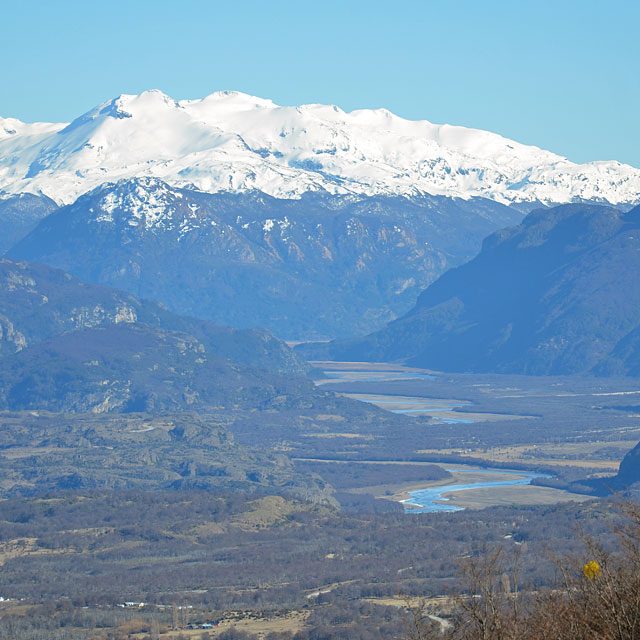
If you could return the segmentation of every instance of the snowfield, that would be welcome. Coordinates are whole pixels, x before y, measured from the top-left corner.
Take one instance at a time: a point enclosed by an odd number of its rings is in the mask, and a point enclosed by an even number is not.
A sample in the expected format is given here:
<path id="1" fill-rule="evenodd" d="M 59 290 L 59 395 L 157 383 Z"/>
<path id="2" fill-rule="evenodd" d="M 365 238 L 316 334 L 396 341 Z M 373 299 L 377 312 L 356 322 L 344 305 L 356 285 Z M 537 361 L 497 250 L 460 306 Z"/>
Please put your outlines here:
<path id="1" fill-rule="evenodd" d="M 308 191 L 362 195 L 384 194 L 407 195 L 427 194 L 467 198 L 484 197 L 506 204 L 531 202 L 560 203 L 583 199 L 620 204 L 640 203 L 640 170 L 614 161 L 576 164 L 551 152 L 518 143 L 487 131 L 403 119 L 384 109 L 344 112 L 339 107 L 314 104 L 283 108 L 270 101 L 235 92 L 216 92 L 200 100 L 176 101 L 155 89 L 137 95 L 123 95 L 96 107 L 69 124 L 24 123 L 12 118 L 0 118 L 0 190 L 8 195 L 22 192 L 43 193 L 63 205 L 105 182 L 144 176 L 158 177 L 175 186 L 191 186 L 206 192 L 259 190 L 279 198 L 297 198 Z"/>

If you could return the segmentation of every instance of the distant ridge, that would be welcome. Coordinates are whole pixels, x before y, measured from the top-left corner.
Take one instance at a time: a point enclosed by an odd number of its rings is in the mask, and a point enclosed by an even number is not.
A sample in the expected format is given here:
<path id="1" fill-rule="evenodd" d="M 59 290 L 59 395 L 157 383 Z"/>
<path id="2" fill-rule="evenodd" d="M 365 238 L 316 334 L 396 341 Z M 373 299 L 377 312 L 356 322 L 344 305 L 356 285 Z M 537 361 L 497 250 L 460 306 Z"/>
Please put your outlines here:
<path id="1" fill-rule="evenodd" d="M 297 198 L 310 191 L 340 195 L 440 195 L 465 198 L 484 197 L 506 204 L 549 204 L 588 200 L 618 205 L 640 203 L 640 170 L 614 161 L 577 164 L 548 151 L 514 142 L 494 133 L 462 127 L 402 119 L 385 109 L 359 110 L 347 113 L 336 106 L 318 104 L 282 107 L 267 100 L 232 91 L 219 91 L 199 100 L 177 101 L 155 89 L 136 95 L 121 95 L 97 106 L 68 124 L 24 123 L 12 118 L 0 118 L 0 191 L 10 194 L 25 192 L 47 195 L 63 205 L 107 181 L 146 176 L 159 177 L 175 186 L 193 186 L 206 192 L 258 190 L 279 198 Z"/>
<path id="2" fill-rule="evenodd" d="M 0 358 L 16 353 L 64 333 L 101 327 L 141 323 L 165 330 L 188 334 L 203 345 L 211 355 L 253 367 L 287 375 L 305 375 L 309 369 L 287 346 L 266 330 L 260 329 L 239 330 L 198 319 L 174 314 L 161 305 L 147 300 L 141 300 L 120 290 L 79 281 L 63 271 L 44 265 L 0 259 Z"/>
<path id="3" fill-rule="evenodd" d="M 322 345 L 301 345 L 297 352 L 312 359 L 398 361 L 442 371 L 512 373 L 534 375 L 563 374 L 640 375 L 640 206 L 624 214 L 610 207 L 572 204 L 531 212 L 520 225 L 495 232 L 486 239 L 479 255 L 465 265 L 448 271 L 422 293 L 413 309 L 381 330 L 359 339 L 340 341 Z"/>
<path id="4" fill-rule="evenodd" d="M 191 189 L 179 189 L 155 178 L 132 178 L 104 184 L 52 213 L 8 252 L 9 257 L 56 266 L 83 280 L 118 287 L 137 296 L 161 302 L 173 311 L 232 326 L 248 328 L 262 326 L 287 339 L 346 336 L 371 331 L 412 307 L 419 292 L 449 266 L 461 264 L 477 252 L 484 237 L 496 229 L 523 219 L 517 210 L 486 199 L 463 200 L 431 196 L 410 199 L 398 196 L 336 196 L 309 193 L 296 200 L 276 199 L 260 192 L 210 194 Z"/>

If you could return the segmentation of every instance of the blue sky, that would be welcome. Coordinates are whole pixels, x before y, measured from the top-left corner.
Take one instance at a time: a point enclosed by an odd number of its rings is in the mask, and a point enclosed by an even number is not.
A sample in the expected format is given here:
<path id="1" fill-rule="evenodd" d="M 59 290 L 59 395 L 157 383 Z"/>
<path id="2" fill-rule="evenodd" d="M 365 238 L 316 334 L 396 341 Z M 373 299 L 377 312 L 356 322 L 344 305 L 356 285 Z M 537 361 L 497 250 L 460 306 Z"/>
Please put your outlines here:
<path id="1" fill-rule="evenodd" d="M 352 0 L 315 2 L 253 1 L 224 2 L 192 0 L 175 1 L 42 2 L 7 0 L 2 11 L 0 114 L 26 120 L 65 121 L 116 95 L 157 88 L 177 99 L 202 97 L 215 90 L 234 89 L 274 100 L 278 104 L 331 103 L 346 109 L 384 107 L 403 117 L 470 126 L 494 131 L 524 143 L 535 144 L 578 161 L 615 159 L 640 167 L 640 129 L 638 111 L 640 100 L 640 3 L 636 0 L 526 1 L 406 0 L 400 3 Z"/>

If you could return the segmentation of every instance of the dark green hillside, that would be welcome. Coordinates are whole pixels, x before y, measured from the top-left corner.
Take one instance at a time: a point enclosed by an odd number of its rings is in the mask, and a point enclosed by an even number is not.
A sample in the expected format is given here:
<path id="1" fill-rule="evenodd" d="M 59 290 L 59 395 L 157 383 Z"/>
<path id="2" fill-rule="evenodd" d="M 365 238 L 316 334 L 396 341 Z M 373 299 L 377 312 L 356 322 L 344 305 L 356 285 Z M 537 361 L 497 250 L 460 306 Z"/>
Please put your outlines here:
<path id="1" fill-rule="evenodd" d="M 175 315 L 162 306 L 153 302 L 138 299 L 131 295 L 111 288 L 82 282 L 64 272 L 42 264 L 19 262 L 0 258 L 0 356 L 13 353 L 23 348 L 67 331 L 122 323 L 141 322 L 171 330 L 185 332 L 196 337 L 210 353 L 252 366 L 287 374 L 304 375 L 309 369 L 288 347 L 269 332 L 262 329 L 237 330 L 201 320 Z"/>
<path id="2" fill-rule="evenodd" d="M 520 373 L 535 375 L 588 373 L 634 375 L 639 372 L 640 289 L 640 207 L 624 213 L 610 207 L 576 204 L 531 212 L 520 225 L 496 232 L 485 240 L 481 253 L 469 263 L 448 272 L 422 293 L 415 307 L 407 314 L 380 331 L 361 339 L 300 347 L 299 354 L 320 359 L 401 361 L 442 371 Z"/>
<path id="3" fill-rule="evenodd" d="M 0 369 L 0 410 L 42 410 L 58 412 L 124 413 L 139 412 L 195 411 L 215 414 L 243 425 L 233 429 L 252 432 L 252 441 L 269 439 L 262 431 L 285 429 L 289 436 L 298 439 L 302 425 L 313 432 L 336 431 L 366 434 L 395 433 L 413 423 L 410 419 L 387 412 L 372 405 L 342 397 L 318 388 L 309 379 L 284 376 L 245 366 L 210 354 L 196 338 L 184 333 L 173 332 L 142 324 L 123 323 L 69 332 L 34 345 L 3 359 Z"/>

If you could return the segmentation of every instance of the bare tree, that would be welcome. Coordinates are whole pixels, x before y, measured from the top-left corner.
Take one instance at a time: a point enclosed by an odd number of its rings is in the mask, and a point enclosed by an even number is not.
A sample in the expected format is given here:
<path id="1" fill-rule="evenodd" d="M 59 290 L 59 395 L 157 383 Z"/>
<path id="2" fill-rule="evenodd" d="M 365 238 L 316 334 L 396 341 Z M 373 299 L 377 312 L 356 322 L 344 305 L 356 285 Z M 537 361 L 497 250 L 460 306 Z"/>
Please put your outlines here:
<path id="1" fill-rule="evenodd" d="M 455 604 L 451 619 L 451 626 L 448 630 L 437 629 L 427 623 L 428 615 L 424 609 L 410 609 L 412 614 L 411 633 L 406 634 L 409 640 L 428 640 L 437 638 L 451 640 L 582 640 L 594 638 L 600 640 L 633 640 L 640 637 L 640 505 L 628 501 L 620 506 L 621 522 L 614 527 L 618 542 L 616 550 L 606 551 L 600 542 L 588 537 L 583 537 L 585 551 L 581 559 L 552 558 L 558 568 L 558 582 L 554 588 L 535 592 L 519 587 L 518 580 L 521 548 L 510 559 L 501 548 L 486 552 L 477 557 L 466 559 L 459 565 L 465 589 L 453 597 Z"/>

